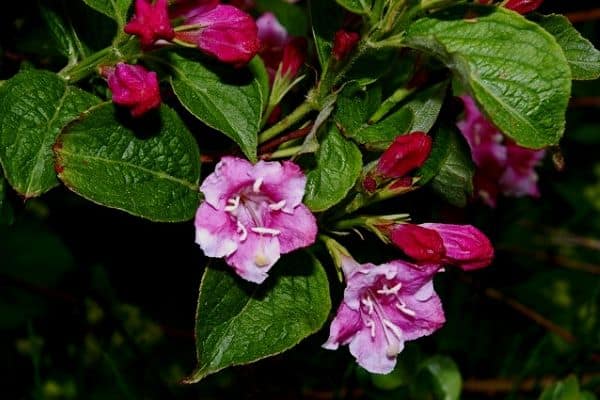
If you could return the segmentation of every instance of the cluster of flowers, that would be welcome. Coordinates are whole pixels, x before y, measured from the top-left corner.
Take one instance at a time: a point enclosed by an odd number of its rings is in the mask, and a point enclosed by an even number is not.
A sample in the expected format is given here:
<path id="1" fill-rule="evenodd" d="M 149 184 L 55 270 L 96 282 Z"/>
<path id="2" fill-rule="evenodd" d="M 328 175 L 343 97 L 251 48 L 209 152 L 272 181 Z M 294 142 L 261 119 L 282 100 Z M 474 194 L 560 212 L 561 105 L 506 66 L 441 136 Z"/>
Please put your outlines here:
<path id="1" fill-rule="evenodd" d="M 433 276 L 447 265 L 454 265 L 468 271 L 489 266 L 494 252 L 489 239 L 473 226 L 431 223 L 415 224 L 382 219 L 369 226 L 383 241 L 397 247 L 411 260 L 397 259 L 381 265 L 357 263 L 342 246 L 337 249 L 337 262 L 345 277 L 346 287 L 343 299 L 331 324 L 330 335 L 324 347 L 331 350 L 346 344 L 359 364 L 371 372 L 386 373 L 392 370 L 405 342 L 430 334 L 442 326 L 445 320 L 441 302 L 433 287 Z M 306 178 L 300 167 L 291 161 L 251 163 L 238 157 L 225 156 L 199 188 L 205 197 L 195 216 L 196 241 L 208 257 L 223 258 L 242 279 L 259 284 L 265 281 L 271 268 L 283 254 L 312 245 L 317 237 L 318 230 L 316 218 L 302 202 L 305 190 Z M 291 37 L 270 12 L 255 20 L 243 10 L 249 7 L 247 0 L 222 4 L 217 0 L 180 0 L 169 6 L 167 0 L 136 0 L 134 16 L 124 28 L 127 33 L 138 36 L 143 49 L 150 50 L 158 46 L 175 45 L 197 48 L 220 61 L 238 66 L 248 62 L 257 54 L 264 60 L 272 89 L 281 83 L 289 86 L 305 62 L 307 44 L 305 38 Z M 477 109 L 471 98 L 463 97 L 466 118 L 458 124 L 471 147 L 474 161 L 478 167 L 478 189 L 493 206 L 498 192 L 515 195 L 537 195 L 536 176 L 533 168 L 544 153 L 524 149 L 508 141 Z M 398 137 L 362 177 L 362 188 L 368 195 L 380 190 L 410 187 L 414 182 L 409 173 L 425 163 L 431 150 L 431 138 L 422 131 Z M 157 75 L 141 66 L 120 63 L 102 69 L 116 104 L 129 107 L 133 116 L 139 116 L 159 105 L 161 101 Z M 355 32 L 341 30 L 335 34 L 332 55 L 338 62 L 348 57 L 361 37 Z M 519 12 L 529 12 L 533 2 L 523 0 L 506 2 Z M 271 118 L 279 118 L 276 106 L 271 113 Z"/>
<path id="2" fill-rule="evenodd" d="M 371 264 L 358 265 L 346 250 L 340 250 L 341 268 L 344 272 L 346 283 L 344 298 L 331 325 L 330 337 L 324 347 L 330 349 L 347 344 L 360 365 L 371 372 L 386 373 L 393 369 L 397 354 L 402 351 L 404 342 L 428 335 L 442 326 L 444 318 L 441 302 L 433 288 L 433 276 L 447 264 L 456 265 L 467 271 L 487 266 L 493 258 L 493 248 L 485 235 L 471 225 L 387 223 L 383 220 L 375 229 L 391 243 L 403 251 L 413 261 L 397 260 L 378 266 Z M 277 162 L 261 161 L 254 165 L 242 159 L 226 156 L 217 165 L 214 172 L 206 178 L 200 188 L 205 198 L 196 215 L 196 241 L 208 257 L 223 257 L 239 276 L 252 282 L 263 283 L 269 270 L 283 254 L 314 244 L 317 233 L 316 220 L 308 208 L 302 204 L 306 179 L 300 168 L 291 161 Z M 383 154 L 369 175 L 382 183 L 406 181 L 406 174 L 422 165 L 431 150 L 431 139 L 421 131 L 399 137 Z"/>

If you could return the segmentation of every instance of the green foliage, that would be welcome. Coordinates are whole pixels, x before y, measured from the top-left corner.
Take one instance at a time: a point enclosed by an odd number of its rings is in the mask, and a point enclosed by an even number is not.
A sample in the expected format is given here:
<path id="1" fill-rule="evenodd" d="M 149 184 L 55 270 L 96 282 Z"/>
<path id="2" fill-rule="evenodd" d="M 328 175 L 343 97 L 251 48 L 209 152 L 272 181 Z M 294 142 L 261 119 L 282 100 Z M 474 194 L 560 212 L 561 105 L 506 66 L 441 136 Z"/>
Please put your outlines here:
<path id="1" fill-rule="evenodd" d="M 454 361 L 450 358 L 438 355 L 427 359 L 420 363 L 412 389 L 413 393 L 415 399 L 427 399 L 432 398 L 438 400 L 456 400 L 460 399 L 462 380 L 458 367 Z"/>
<path id="2" fill-rule="evenodd" d="M 336 0 L 337 3 L 349 11 L 358 14 L 369 14 L 372 6 L 372 0 Z"/>
<path id="3" fill-rule="evenodd" d="M 566 108 L 570 91 L 570 69 L 562 50 L 554 38 L 538 25 L 509 10 L 493 7 L 464 5 L 444 10 L 417 21 L 410 26 L 405 39 L 405 45 L 428 52 L 438 57 L 458 75 L 488 116 L 500 130 L 525 147 L 538 148 L 558 143 L 564 131 Z"/>
<path id="4" fill-rule="evenodd" d="M 553 14 L 536 18 L 536 22 L 546 30 L 553 35 L 563 50 L 571 69 L 573 79 L 578 80 L 592 80 L 600 78 L 600 52 L 572 26 L 568 19 L 561 15 Z"/>
<path id="5" fill-rule="evenodd" d="M 86 52 L 85 47 L 79 38 L 72 25 L 67 23 L 54 11 L 47 7 L 41 6 L 40 9 L 42 16 L 46 23 L 56 48 L 61 54 L 65 56 L 70 64 L 77 62 L 79 58 L 84 57 Z"/>
<path id="6" fill-rule="evenodd" d="M 183 105 L 193 114 L 209 126 L 224 133 L 239 145 L 246 156 L 251 160 L 256 161 L 257 134 L 259 129 L 264 105 L 267 99 L 263 98 L 264 82 L 264 74 L 255 77 L 247 71 L 225 67 L 199 62 L 198 58 L 174 54 L 171 59 L 171 63 L 174 73 L 171 83 L 175 93 Z"/>
<path id="7" fill-rule="evenodd" d="M 438 195 L 451 204 L 460 207 L 466 206 L 467 202 L 473 191 L 473 185 L 474 165 L 471 160 L 469 148 L 461 137 L 453 130 L 449 128 L 443 127 L 438 129 L 435 135 L 431 153 L 427 161 L 420 169 L 418 174 L 421 178 L 418 184 L 423 185 L 430 183 L 432 188 Z"/>
<path id="8" fill-rule="evenodd" d="M 331 127 L 321 144 L 317 156 L 317 167 L 308 173 L 304 203 L 313 211 L 324 211 L 338 203 L 346 196 L 355 183 L 360 174 L 362 163 L 362 156 L 357 146 L 343 137 L 336 127 Z"/>
<path id="9" fill-rule="evenodd" d="M 253 362 L 282 352 L 292 347 L 309 335 L 319 330 L 327 318 L 331 307 L 327 277 L 320 262 L 308 253 L 296 253 L 292 256 L 286 257 L 274 266 L 268 284 L 259 286 L 242 281 L 227 269 L 210 266 L 205 271 L 200 288 L 196 324 L 196 342 L 198 358 L 198 368 L 187 381 L 196 382 L 211 374 L 229 366 Z"/>
<path id="10" fill-rule="evenodd" d="M 315 43 L 315 48 L 321 67 L 325 70 L 331 56 L 332 50 L 332 44 L 335 32 L 341 25 L 343 16 L 342 11 L 332 0 L 309 0 L 309 12 L 313 38 Z"/>
<path id="11" fill-rule="evenodd" d="M 132 120 L 125 116 L 119 116 L 112 104 L 104 104 L 88 111 L 63 131 L 55 146 L 57 169 L 60 178 L 66 186 L 78 194 L 95 202 L 155 221 L 175 222 L 192 219 L 199 202 L 198 185 L 200 169 L 199 154 L 194 139 L 175 112 L 164 105 L 156 115 L 149 115 L 140 120 Z"/>
<path id="12" fill-rule="evenodd" d="M 76 87 L 68 86 L 66 82 L 51 72 L 36 70 L 25 70 L 16 75 L 0 87 L 0 160 L 9 183 L 18 193 L 27 198 L 39 196 L 58 184 L 54 168 L 54 157 L 52 151 L 52 146 L 61 128 L 76 117 L 82 112 L 98 102 L 96 97 Z"/>
<path id="13" fill-rule="evenodd" d="M 130 8 L 133 0 L 83 0 L 87 5 L 117 22 L 119 28 L 123 27 L 125 24 L 129 8 Z"/>

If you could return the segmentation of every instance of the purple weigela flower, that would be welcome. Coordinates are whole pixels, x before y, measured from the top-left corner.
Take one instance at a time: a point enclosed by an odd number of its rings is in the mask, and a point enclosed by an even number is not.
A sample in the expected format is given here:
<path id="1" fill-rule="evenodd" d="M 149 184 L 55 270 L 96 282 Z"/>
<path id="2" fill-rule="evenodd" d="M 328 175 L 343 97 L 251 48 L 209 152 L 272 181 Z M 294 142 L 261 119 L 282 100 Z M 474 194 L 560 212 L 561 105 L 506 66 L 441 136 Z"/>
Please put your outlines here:
<path id="1" fill-rule="evenodd" d="M 343 300 L 331 325 L 329 338 L 323 347 L 327 349 L 335 350 L 341 345 L 349 344 L 349 350 L 361 366 L 370 372 L 384 374 L 392 371 L 396 363 L 396 356 L 403 350 L 405 342 L 429 335 L 442 326 L 445 320 L 441 302 L 433 287 L 432 277 L 441 267 L 436 264 L 422 265 L 418 266 L 399 260 L 380 265 L 366 264 L 360 265 L 347 256 L 343 261 L 343 267 L 347 282 Z"/>
<path id="2" fill-rule="evenodd" d="M 243 159 L 232 157 L 224 157 L 217 165 L 214 172 L 205 179 L 200 188 L 206 199 L 198 209 L 195 220 L 196 232 L 196 241 L 208 257 L 225 257 L 226 262 L 233 267 L 238 275 L 251 282 L 260 283 L 266 279 L 268 271 L 282 255 L 311 244 L 315 241 L 317 230 L 316 220 L 307 207 L 301 203 L 305 191 L 306 178 L 300 168 L 292 161 L 276 162 L 259 161 L 255 166 Z"/>

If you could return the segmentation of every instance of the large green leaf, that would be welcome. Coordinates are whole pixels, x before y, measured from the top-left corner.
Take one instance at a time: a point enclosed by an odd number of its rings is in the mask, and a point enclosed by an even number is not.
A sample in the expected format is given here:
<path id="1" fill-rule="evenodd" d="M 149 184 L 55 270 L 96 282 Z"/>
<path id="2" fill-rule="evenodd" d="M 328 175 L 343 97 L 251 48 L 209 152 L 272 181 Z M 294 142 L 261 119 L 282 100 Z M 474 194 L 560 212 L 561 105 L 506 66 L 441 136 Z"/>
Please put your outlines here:
<path id="1" fill-rule="evenodd" d="M 317 156 L 317 167 L 308 173 L 304 203 L 313 211 L 323 211 L 333 206 L 343 199 L 354 185 L 360 174 L 362 166 L 362 154 L 356 145 L 342 136 L 336 127 L 332 126 L 320 146 Z"/>
<path id="2" fill-rule="evenodd" d="M 38 196 L 58 184 L 54 168 L 52 146 L 62 127 L 82 112 L 98 102 L 96 97 L 75 87 L 68 86 L 64 80 L 51 72 L 35 70 L 26 70 L 19 73 L 0 87 L 0 158 L 7 180 L 16 191 L 27 198 Z"/>
<path id="3" fill-rule="evenodd" d="M 85 47 L 77 35 L 72 25 L 63 20 L 55 11 L 41 5 L 40 10 L 41 14 L 45 21 L 52 39 L 57 50 L 68 59 L 69 63 L 71 64 L 75 62 L 81 57 L 85 56 Z"/>
<path id="4" fill-rule="evenodd" d="M 195 58 L 188 58 L 174 53 L 170 61 L 175 72 L 171 82 L 174 92 L 186 109 L 209 126 L 220 131 L 235 141 L 250 160 L 256 161 L 257 136 L 260 125 L 262 110 L 266 100 L 262 94 L 261 78 L 254 77 L 247 69 L 236 69 L 226 66 L 218 66 L 210 65 Z"/>
<path id="5" fill-rule="evenodd" d="M 336 0 L 337 3 L 349 11 L 358 14 L 369 14 L 371 9 L 373 0 Z"/>
<path id="6" fill-rule="evenodd" d="M 119 26 L 120 27 L 124 26 L 127 18 L 127 14 L 130 7 L 132 3 L 132 0 L 83 0 L 87 5 L 112 19 L 116 21 Z"/>
<path id="7" fill-rule="evenodd" d="M 60 135 L 55 146 L 56 166 L 60 178 L 71 190 L 92 201 L 152 220 L 169 222 L 190 220 L 193 216 L 199 203 L 198 189 L 200 167 L 199 154 L 196 142 L 176 113 L 164 105 L 158 113 L 134 120 L 124 113 L 120 117 L 112 104 L 106 103 L 88 111 L 78 120 L 67 127 Z"/>
<path id="8" fill-rule="evenodd" d="M 569 66 L 561 48 L 553 37 L 538 25 L 507 9 L 488 6 L 459 5 L 418 20 L 409 27 L 405 40 L 406 45 L 435 55 L 447 64 L 460 78 L 495 125 L 521 145 L 534 148 L 557 144 L 564 131 L 566 109 L 570 92 L 571 75 Z"/>
<path id="9" fill-rule="evenodd" d="M 196 320 L 196 341 L 198 361 L 198 368 L 188 380 L 189 383 L 197 382 L 208 375 L 230 366 L 250 363 L 280 353 L 293 347 L 303 339 L 320 329 L 326 320 L 331 307 L 328 280 L 323 268 L 316 258 L 304 252 L 299 252 L 284 258 L 274 266 L 270 278 L 265 284 L 255 285 L 241 280 L 230 268 L 208 266 L 201 281 Z"/>
<path id="10" fill-rule="evenodd" d="M 600 52 L 574 28 L 565 16 L 553 14 L 536 18 L 536 22 L 555 37 L 558 43 L 562 48 L 571 68 L 572 78 L 578 80 L 592 80 L 600 77 Z"/>
<path id="11" fill-rule="evenodd" d="M 454 131 L 445 127 L 441 127 L 435 134 L 431 153 L 427 161 L 419 170 L 418 175 L 420 176 L 419 185 L 423 185 L 430 182 L 433 190 L 451 204 L 461 207 L 466 206 L 467 202 L 473 191 L 473 184 L 474 166 L 471 160 L 469 148 L 462 138 Z"/>

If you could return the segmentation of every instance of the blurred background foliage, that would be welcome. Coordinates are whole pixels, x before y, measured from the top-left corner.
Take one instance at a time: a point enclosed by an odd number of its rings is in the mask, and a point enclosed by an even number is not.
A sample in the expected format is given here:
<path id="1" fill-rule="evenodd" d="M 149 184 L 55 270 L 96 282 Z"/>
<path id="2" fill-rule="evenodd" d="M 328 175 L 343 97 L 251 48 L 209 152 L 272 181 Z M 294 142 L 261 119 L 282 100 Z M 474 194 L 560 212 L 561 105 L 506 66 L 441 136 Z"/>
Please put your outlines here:
<path id="1" fill-rule="evenodd" d="M 191 387 L 179 383 L 195 366 L 193 327 L 198 286 L 205 261 L 194 241 L 193 224 L 156 224 L 92 204 L 59 187 L 38 199 L 23 202 L 0 180 L 0 378 L 3 399 L 228 399 L 233 398 L 282 399 L 496 399 L 591 400 L 600 390 L 600 123 L 600 81 L 575 83 L 566 133 L 560 150 L 554 148 L 540 172 L 542 199 L 503 199 L 495 210 L 476 203 L 460 210 L 439 202 L 428 192 L 411 194 L 398 203 L 421 220 L 472 222 L 489 234 L 498 249 L 493 267 L 467 275 L 451 269 L 437 279 L 436 285 L 443 300 L 448 323 L 432 337 L 409 343 L 398 359 L 398 368 L 388 376 L 373 376 L 356 366 L 347 351 L 329 352 L 320 348 L 327 335 L 326 329 L 288 353 L 250 365 L 226 370 Z M 51 69 L 64 62 L 54 52 L 45 30 L 38 1 L 22 0 L 0 14 L 0 79 L 8 79 L 20 66 L 29 64 Z M 600 47 L 600 10 L 595 2 L 547 0 L 540 12 L 566 12 L 583 35 Z M 111 38 L 107 23 L 74 0 L 59 1 L 47 0 L 42 5 L 63 13 L 66 7 L 75 14 L 86 44 L 91 48 L 100 48 Z M 293 34 L 301 33 L 307 25 L 298 9 L 282 7 L 278 0 L 260 0 L 258 10 L 274 7 Z"/>

